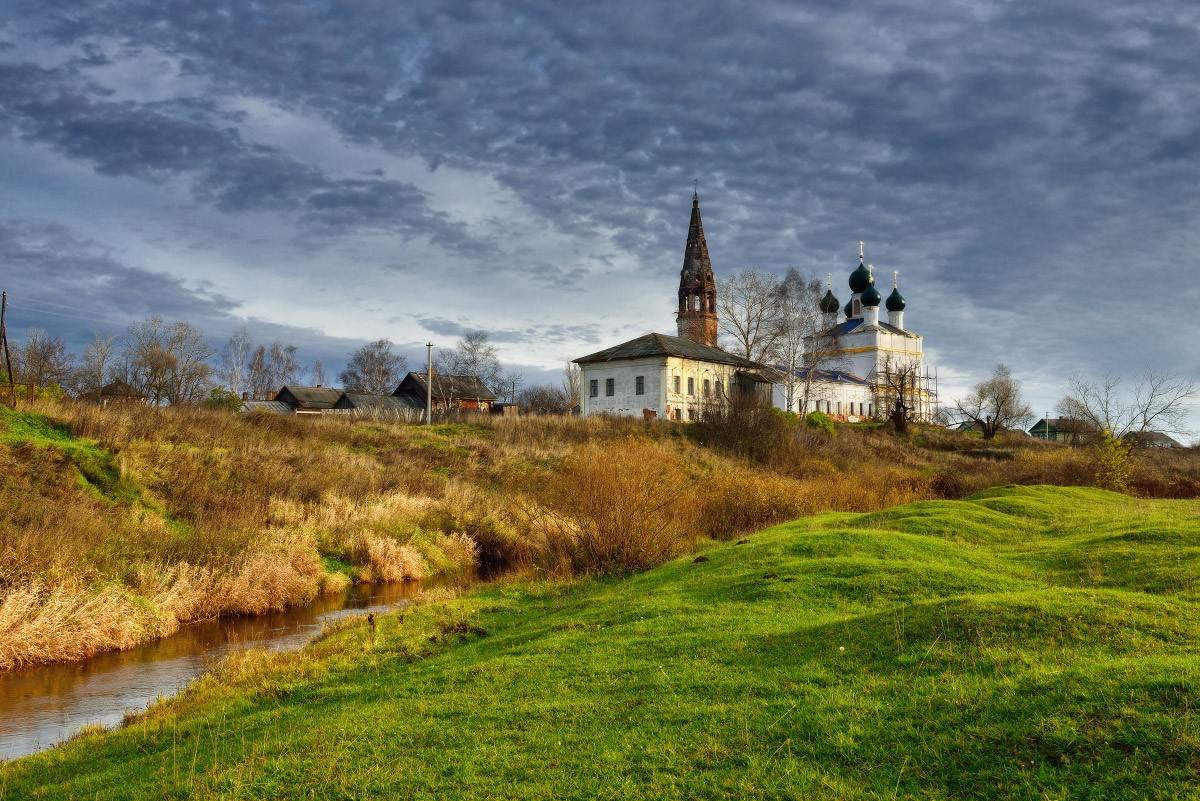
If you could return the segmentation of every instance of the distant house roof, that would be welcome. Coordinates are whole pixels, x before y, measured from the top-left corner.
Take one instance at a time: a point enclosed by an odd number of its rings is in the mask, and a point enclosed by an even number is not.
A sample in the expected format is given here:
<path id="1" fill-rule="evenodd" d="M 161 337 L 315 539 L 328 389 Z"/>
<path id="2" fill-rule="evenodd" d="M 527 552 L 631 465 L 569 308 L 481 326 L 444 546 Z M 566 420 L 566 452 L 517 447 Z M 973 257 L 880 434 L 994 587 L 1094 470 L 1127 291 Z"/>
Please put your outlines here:
<path id="1" fill-rule="evenodd" d="M 275 399 L 288 405 L 294 410 L 313 410 L 332 409 L 342 394 L 341 390 L 325 387 L 284 386 L 276 395 Z"/>
<path id="2" fill-rule="evenodd" d="M 436 400 L 459 399 L 467 399 L 483 401 L 495 401 L 497 397 L 477 376 L 464 375 L 441 374 L 434 372 L 432 383 L 432 395 Z M 394 396 L 406 396 L 420 399 L 420 408 L 424 409 L 424 402 L 427 392 L 427 374 L 419 372 L 409 372 L 394 392 Z"/>
<path id="3" fill-rule="evenodd" d="M 258 412 L 282 414 L 293 414 L 293 409 L 288 404 L 277 400 L 243 400 L 241 403 L 240 411 L 246 413 Z"/>
<path id="4" fill-rule="evenodd" d="M 348 391 L 342 393 L 334 407 L 339 410 L 407 411 L 423 410 L 423 405 L 414 402 L 413 398 L 406 396 L 382 395 Z"/>
<path id="5" fill-rule="evenodd" d="M 650 333 L 606 349 L 572 360 L 578 364 L 598 363 L 641 358 L 671 356 L 715 363 L 733 365 L 749 372 L 764 374 L 761 380 L 768 380 L 764 375 L 770 370 L 764 365 L 736 355 L 719 348 L 709 347 L 684 338 L 655 333 Z"/>
<path id="6" fill-rule="evenodd" d="M 1133 441 L 1138 445 L 1142 447 L 1156 447 L 1179 448 L 1183 447 L 1180 443 L 1164 433 L 1155 431 L 1147 431 L 1145 432 L 1132 432 L 1126 435 L 1125 438 Z"/>
<path id="7" fill-rule="evenodd" d="M 105 385 L 99 390 L 99 394 L 105 398 L 114 398 L 145 399 L 148 397 L 146 393 L 139 391 L 123 380 L 117 379 Z"/>

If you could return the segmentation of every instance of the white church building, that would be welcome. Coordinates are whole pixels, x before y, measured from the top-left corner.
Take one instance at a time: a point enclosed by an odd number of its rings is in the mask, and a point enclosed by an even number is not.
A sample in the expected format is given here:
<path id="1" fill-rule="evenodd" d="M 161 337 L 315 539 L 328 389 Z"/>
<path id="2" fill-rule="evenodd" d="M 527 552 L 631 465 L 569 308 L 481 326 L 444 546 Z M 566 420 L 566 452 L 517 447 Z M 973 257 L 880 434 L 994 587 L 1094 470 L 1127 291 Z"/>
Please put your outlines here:
<path id="1" fill-rule="evenodd" d="M 927 420 L 933 417 L 936 392 L 923 362 L 922 337 L 904 327 L 905 302 L 896 285 L 886 301 L 887 323 L 878 318 L 882 299 L 860 246 L 860 262 L 849 278 L 850 299 L 843 309 L 830 287 L 819 303 L 823 319 L 817 333 L 806 339 L 806 364 L 813 365 L 811 381 L 803 368 L 794 371 L 763 365 L 719 348 L 716 287 L 702 225 L 698 197 L 695 193 L 678 293 L 677 336 L 650 333 L 574 360 L 580 367 L 582 416 L 604 414 L 685 421 L 698 420 L 704 409 L 747 393 L 766 403 L 801 414 L 819 410 L 839 420 L 851 422 L 887 416 L 897 397 L 896 384 L 900 379 L 911 419 Z"/>
<path id="2" fill-rule="evenodd" d="M 843 308 L 829 286 L 819 308 L 824 316 L 824 331 L 805 339 L 807 353 L 820 353 L 805 360 L 814 366 L 812 380 L 807 380 L 807 370 L 800 368 L 790 375 L 783 369 L 774 387 L 773 404 L 802 415 L 812 411 L 821 411 L 839 420 L 851 422 L 887 416 L 901 385 L 910 408 L 910 418 L 930 421 L 936 412 L 936 377 L 931 375 L 924 362 L 923 337 L 906 328 L 904 320 L 905 300 L 898 290 L 898 274 L 893 272 L 893 289 L 885 302 L 876 287 L 873 267 L 866 264 L 863 246 L 860 242 L 860 261 L 849 277 L 850 298 Z M 886 322 L 880 319 L 880 302 L 888 314 Z M 787 403 L 791 383 L 791 404 Z"/>

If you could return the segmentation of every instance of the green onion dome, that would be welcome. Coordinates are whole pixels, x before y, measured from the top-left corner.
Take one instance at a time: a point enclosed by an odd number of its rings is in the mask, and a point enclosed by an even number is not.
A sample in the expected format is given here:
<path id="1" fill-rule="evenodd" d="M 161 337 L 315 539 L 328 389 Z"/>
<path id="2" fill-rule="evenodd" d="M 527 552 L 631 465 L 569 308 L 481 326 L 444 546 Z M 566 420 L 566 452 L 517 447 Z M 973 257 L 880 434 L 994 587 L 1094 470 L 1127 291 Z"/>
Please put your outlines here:
<path id="1" fill-rule="evenodd" d="M 837 299 L 834 295 L 831 290 L 828 290 L 820 302 L 820 310 L 825 313 L 835 313 L 839 310 L 840 305 Z"/>
<path id="2" fill-rule="evenodd" d="M 849 278 L 849 284 L 850 288 L 853 293 L 861 293 L 874 284 L 873 276 L 863 261 L 863 257 L 860 257 L 860 263 L 856 269 L 852 272 Z"/>
<path id="3" fill-rule="evenodd" d="M 905 300 L 898 290 L 898 288 L 894 288 L 893 291 L 886 300 L 886 309 L 890 312 L 899 312 L 904 310 L 906 304 Z"/>
<path id="4" fill-rule="evenodd" d="M 878 290 L 872 285 L 868 285 L 862 292 L 861 297 L 861 301 L 864 306 L 871 307 L 878 307 L 882 299 L 882 297 Z"/>

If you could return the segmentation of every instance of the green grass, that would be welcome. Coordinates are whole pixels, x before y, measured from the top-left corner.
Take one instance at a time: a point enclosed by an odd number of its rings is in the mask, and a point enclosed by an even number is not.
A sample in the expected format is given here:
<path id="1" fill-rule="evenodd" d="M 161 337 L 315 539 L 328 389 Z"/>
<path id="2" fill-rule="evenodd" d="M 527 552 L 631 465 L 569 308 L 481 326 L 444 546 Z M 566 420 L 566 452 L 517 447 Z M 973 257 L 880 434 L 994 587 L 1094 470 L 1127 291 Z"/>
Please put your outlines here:
<path id="1" fill-rule="evenodd" d="M 724 544 L 637 576 L 570 583 L 513 583 L 383 617 L 374 635 L 358 620 L 297 655 L 250 655 L 225 663 L 178 698 L 162 704 L 115 733 L 89 733 L 69 745 L 0 767 L 0 798 L 459 798 L 1200 799 L 1200 603 L 1193 577 L 1200 574 L 1200 502 L 1143 501 L 1095 490 L 1036 487 L 994 489 L 964 501 L 922 502 L 868 515 L 825 514 L 765 530 L 742 545 Z"/>
<path id="2" fill-rule="evenodd" d="M 99 495 L 121 503 L 129 504 L 137 501 L 141 493 L 137 486 L 123 479 L 114 465 L 115 456 L 92 441 L 74 437 L 65 424 L 57 423 L 40 414 L 16 411 L 0 405 L 0 443 L 12 446 L 21 446 L 55 450 L 67 457 L 78 470 L 80 482 Z"/>

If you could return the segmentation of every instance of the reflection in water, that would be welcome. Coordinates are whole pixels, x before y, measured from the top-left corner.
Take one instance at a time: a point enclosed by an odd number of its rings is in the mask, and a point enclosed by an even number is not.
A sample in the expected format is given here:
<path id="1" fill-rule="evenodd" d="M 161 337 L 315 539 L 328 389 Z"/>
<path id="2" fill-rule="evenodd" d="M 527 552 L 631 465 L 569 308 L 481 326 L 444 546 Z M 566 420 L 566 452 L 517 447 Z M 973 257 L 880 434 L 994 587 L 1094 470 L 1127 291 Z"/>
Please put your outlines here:
<path id="1" fill-rule="evenodd" d="M 282 650 L 299 648 L 320 632 L 324 625 L 349 615 L 383 611 L 400 603 L 420 590 L 421 582 L 407 582 L 349 588 L 345 593 L 323 597 L 309 606 L 257 617 L 208 621 L 187 626 L 172 636 L 128 651 L 106 653 L 82 662 L 46 666 L 0 673 L 0 761 L 27 755 L 53 746 L 88 724 L 117 725 L 127 712 L 144 710 L 155 699 L 178 692 L 202 672 L 208 663 L 235 649 L 253 647 Z"/>

